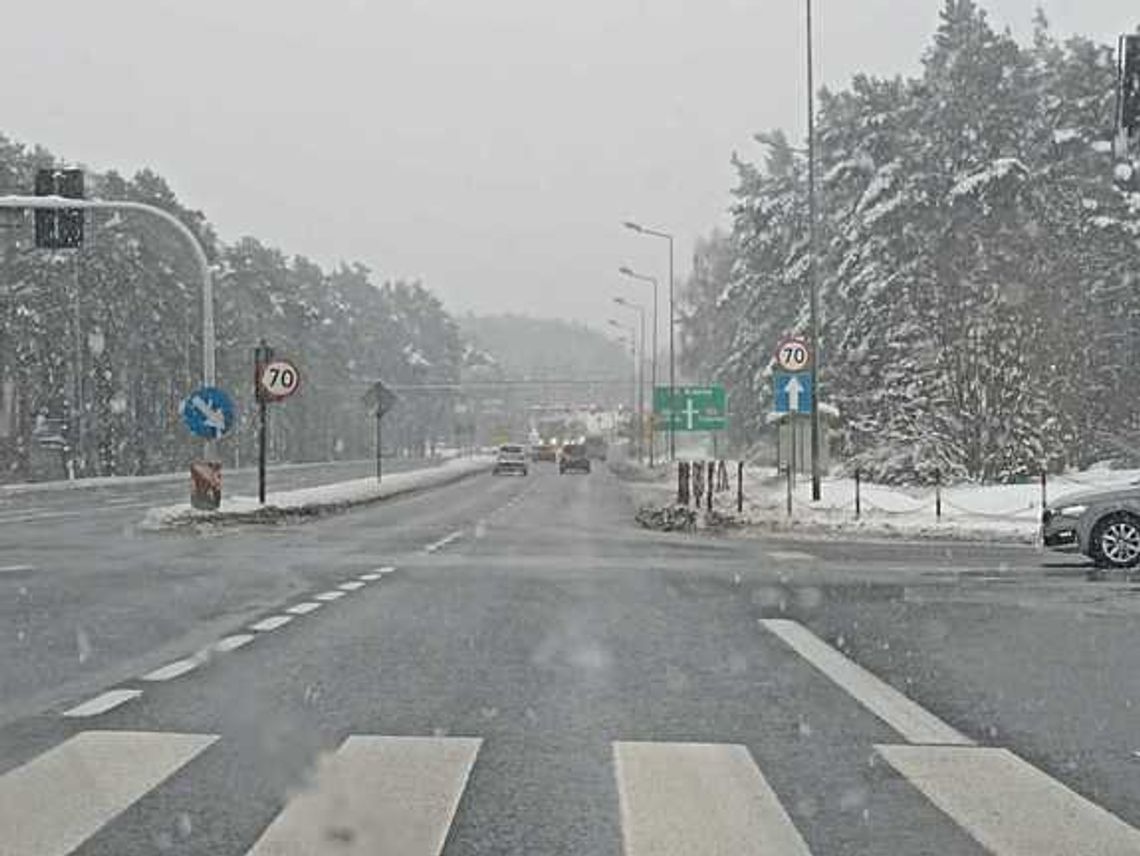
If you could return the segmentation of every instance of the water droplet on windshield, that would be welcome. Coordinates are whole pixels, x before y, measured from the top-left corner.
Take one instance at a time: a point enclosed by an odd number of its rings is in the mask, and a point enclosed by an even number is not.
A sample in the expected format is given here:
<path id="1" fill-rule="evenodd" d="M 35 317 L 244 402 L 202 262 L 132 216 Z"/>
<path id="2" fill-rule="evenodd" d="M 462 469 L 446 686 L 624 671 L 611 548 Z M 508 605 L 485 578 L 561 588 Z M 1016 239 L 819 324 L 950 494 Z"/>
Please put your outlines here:
<path id="1" fill-rule="evenodd" d="M 76 640 L 78 659 L 81 664 L 86 662 L 91 655 L 92 649 L 88 636 L 82 627 L 77 627 L 76 632 Z"/>
<path id="2" fill-rule="evenodd" d="M 182 812 L 178 817 L 176 824 L 176 830 L 182 838 L 186 838 L 191 835 L 193 827 L 191 819 L 188 813 Z"/>

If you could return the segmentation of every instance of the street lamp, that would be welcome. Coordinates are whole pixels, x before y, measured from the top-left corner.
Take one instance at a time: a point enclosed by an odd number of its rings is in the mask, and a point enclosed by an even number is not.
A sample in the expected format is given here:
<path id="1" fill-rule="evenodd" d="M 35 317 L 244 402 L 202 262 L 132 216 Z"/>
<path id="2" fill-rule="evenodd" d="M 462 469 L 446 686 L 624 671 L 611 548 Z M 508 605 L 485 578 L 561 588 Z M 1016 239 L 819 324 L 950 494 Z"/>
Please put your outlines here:
<path id="1" fill-rule="evenodd" d="M 812 388 L 811 415 L 812 499 L 818 502 L 821 497 L 820 452 L 821 448 L 819 402 L 821 397 L 818 380 L 818 369 L 821 357 L 817 271 L 816 266 L 817 254 L 815 150 L 814 91 L 813 33 L 812 0 L 806 0 L 806 20 L 807 42 L 806 51 L 807 71 L 808 158 L 809 257 L 810 320 L 813 355 L 810 366 Z"/>
<path id="2" fill-rule="evenodd" d="M 623 225 L 628 229 L 637 233 L 667 240 L 669 245 L 669 378 L 669 402 L 672 409 L 675 390 L 674 306 L 674 237 L 669 233 L 649 228 L 632 221 L 625 221 Z M 675 431 L 672 417 L 670 417 L 669 430 L 670 460 L 675 460 Z"/>
<path id="3" fill-rule="evenodd" d="M 655 395 L 657 380 L 658 332 L 659 328 L 658 311 L 658 300 L 659 284 L 656 277 L 638 273 L 627 266 L 619 267 L 619 273 L 626 277 L 646 283 L 651 284 L 653 288 L 653 319 L 652 326 L 653 330 L 651 352 L 651 396 Z M 655 466 L 655 441 L 656 429 L 650 431 L 649 442 L 649 464 L 651 468 Z"/>
<path id="4" fill-rule="evenodd" d="M 635 364 L 637 359 L 636 330 L 632 325 L 626 325 L 612 318 L 607 320 L 608 324 L 621 332 L 623 335 L 619 337 L 619 341 L 623 344 L 628 344 L 630 348 L 631 359 Z M 637 399 L 636 390 L 632 390 L 630 405 L 631 410 L 635 409 Z M 633 380 L 635 386 L 638 381 L 638 377 L 636 365 L 634 367 Z"/>
<path id="5" fill-rule="evenodd" d="M 644 463 L 644 379 L 645 319 L 645 308 L 639 304 L 631 302 L 620 296 L 615 296 L 613 300 L 615 304 L 637 312 L 639 317 L 639 345 L 637 359 L 636 381 L 637 385 L 637 403 L 638 457 L 639 463 Z"/>

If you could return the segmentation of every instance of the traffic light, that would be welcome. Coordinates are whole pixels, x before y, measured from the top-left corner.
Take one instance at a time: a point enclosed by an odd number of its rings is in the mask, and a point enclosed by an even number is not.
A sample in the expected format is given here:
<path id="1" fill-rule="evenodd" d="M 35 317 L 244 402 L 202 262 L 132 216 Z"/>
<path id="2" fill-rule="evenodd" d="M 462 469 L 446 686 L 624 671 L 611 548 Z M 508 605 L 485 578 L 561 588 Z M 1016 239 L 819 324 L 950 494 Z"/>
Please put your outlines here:
<path id="1" fill-rule="evenodd" d="M 83 243 L 84 229 L 84 213 L 82 209 L 35 209 L 35 244 L 37 248 L 52 249 L 68 249 L 80 247 Z M 84 172 L 78 169 L 38 169 L 35 178 L 35 195 L 40 196 L 58 195 L 67 198 L 84 199 Z"/>

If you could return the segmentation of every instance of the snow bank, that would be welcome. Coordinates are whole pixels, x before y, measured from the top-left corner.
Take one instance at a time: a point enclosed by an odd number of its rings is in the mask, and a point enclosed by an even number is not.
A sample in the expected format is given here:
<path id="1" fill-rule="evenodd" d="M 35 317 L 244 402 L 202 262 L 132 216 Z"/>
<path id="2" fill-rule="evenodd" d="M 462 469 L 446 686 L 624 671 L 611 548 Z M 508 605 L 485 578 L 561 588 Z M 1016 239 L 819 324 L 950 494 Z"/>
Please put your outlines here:
<path id="1" fill-rule="evenodd" d="M 817 535 L 864 534 L 874 536 L 1036 543 L 1043 506 L 1040 483 L 983 486 L 966 484 L 942 488 L 942 517 L 936 517 L 936 494 L 934 488 L 901 488 L 863 482 L 861 486 L 861 515 L 855 517 L 855 485 L 852 478 L 824 478 L 821 501 L 812 503 L 810 477 L 799 477 L 793 493 L 793 514 L 787 515 L 785 478 L 775 476 L 771 467 L 745 469 L 744 510 L 738 522 L 758 529 L 800 531 Z M 1048 477 L 1045 496 L 1050 503 L 1073 492 L 1119 487 L 1140 480 L 1140 470 L 1092 469 L 1084 472 Z M 634 485 L 637 501 L 664 504 L 674 499 L 675 481 L 670 479 L 651 485 Z M 732 490 L 715 494 L 714 509 L 724 514 L 735 514 L 735 471 L 731 477 Z"/>
<path id="2" fill-rule="evenodd" d="M 170 483 L 188 483 L 190 478 L 188 467 L 175 472 L 141 475 L 103 476 L 39 482 L 21 482 L 0 484 L 0 495 L 33 492 L 67 491 L 109 487 Z M 299 463 L 275 463 L 270 465 L 270 473 L 277 472 L 353 464 L 371 464 L 373 459 L 362 459 Z M 237 473 L 256 473 L 256 467 L 246 467 L 225 470 L 227 476 Z M 453 456 L 459 452 L 450 451 L 440 457 Z"/>
<path id="3" fill-rule="evenodd" d="M 385 475 L 379 484 L 371 477 L 301 489 L 267 494 L 265 506 L 259 504 L 256 497 L 238 496 L 224 497 L 218 511 L 194 510 L 188 502 L 149 509 L 139 527 L 148 530 L 162 530 L 196 525 L 250 522 L 277 522 L 283 519 L 325 514 L 371 503 L 395 496 L 451 483 L 491 468 L 494 460 L 485 456 L 472 459 L 450 459 L 435 467 Z"/>

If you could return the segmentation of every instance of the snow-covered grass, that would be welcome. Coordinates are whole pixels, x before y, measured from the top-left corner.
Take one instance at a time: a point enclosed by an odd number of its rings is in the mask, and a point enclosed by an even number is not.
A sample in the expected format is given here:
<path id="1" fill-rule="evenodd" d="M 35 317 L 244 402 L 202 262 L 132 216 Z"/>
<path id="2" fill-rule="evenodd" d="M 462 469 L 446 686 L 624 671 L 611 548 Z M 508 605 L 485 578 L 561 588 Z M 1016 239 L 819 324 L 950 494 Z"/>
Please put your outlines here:
<path id="1" fill-rule="evenodd" d="M 744 513 L 737 518 L 746 526 L 769 530 L 810 532 L 814 534 L 856 534 L 937 539 L 998 541 L 1036 543 L 1043 506 L 1040 482 L 1004 485 L 963 484 L 944 487 L 941 492 L 941 517 L 936 516 L 936 492 L 934 488 L 904 488 L 863 482 L 860 489 L 861 515 L 855 518 L 855 480 L 842 477 L 825 478 L 820 502 L 812 502 L 810 477 L 799 476 L 793 491 L 792 514 L 788 516 L 786 477 L 776 476 L 771 468 L 747 467 L 744 480 Z M 1112 470 L 1100 468 L 1077 473 L 1048 476 L 1045 496 L 1050 503 L 1069 493 L 1124 486 L 1140 479 L 1140 470 Z M 666 504 L 674 499 L 675 479 L 669 478 L 653 483 L 632 485 L 638 503 Z M 723 513 L 736 514 L 735 470 L 731 474 L 731 490 L 714 495 L 714 509 Z"/>
<path id="2" fill-rule="evenodd" d="M 188 483 L 190 476 L 187 468 L 175 472 L 140 475 L 106 476 L 36 482 L 23 482 L 0 484 L 0 494 L 13 495 L 30 492 L 81 490 L 82 489 L 168 483 Z M 322 461 L 299 463 L 270 463 L 270 473 L 276 472 L 356 464 L 373 465 L 374 459 Z M 436 447 L 436 458 L 447 461 L 461 456 L 461 450 L 449 447 Z M 226 475 L 257 472 L 255 466 L 226 469 Z"/>
<path id="3" fill-rule="evenodd" d="M 282 492 L 268 494 L 265 506 L 260 505 L 256 497 L 242 496 L 223 497 L 220 509 L 212 511 L 193 509 L 188 502 L 150 509 L 140 525 L 142 529 L 159 530 L 206 524 L 217 524 L 247 522 L 273 522 L 287 518 L 320 515 L 374 502 L 394 496 L 447 484 L 491 468 L 494 460 L 488 456 L 469 459 L 450 459 L 436 467 L 386 475 L 379 484 L 371 477 Z"/>

